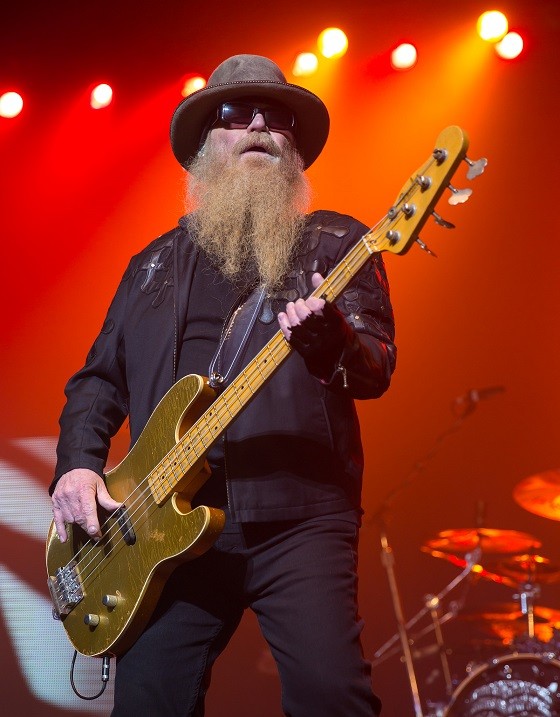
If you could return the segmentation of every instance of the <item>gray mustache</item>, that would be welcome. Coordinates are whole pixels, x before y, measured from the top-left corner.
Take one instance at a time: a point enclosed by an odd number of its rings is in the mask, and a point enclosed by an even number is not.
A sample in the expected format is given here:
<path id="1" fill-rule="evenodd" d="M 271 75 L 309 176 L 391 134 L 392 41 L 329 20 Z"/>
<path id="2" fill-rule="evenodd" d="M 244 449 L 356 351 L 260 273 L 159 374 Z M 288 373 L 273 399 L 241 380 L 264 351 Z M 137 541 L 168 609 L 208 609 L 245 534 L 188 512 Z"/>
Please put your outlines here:
<path id="1" fill-rule="evenodd" d="M 275 157 L 279 157 L 281 155 L 281 151 L 277 144 L 267 135 L 255 134 L 255 136 L 248 135 L 239 140 L 236 144 L 233 151 L 234 155 L 239 155 L 252 148 L 260 148 L 265 150 L 269 154 Z"/>

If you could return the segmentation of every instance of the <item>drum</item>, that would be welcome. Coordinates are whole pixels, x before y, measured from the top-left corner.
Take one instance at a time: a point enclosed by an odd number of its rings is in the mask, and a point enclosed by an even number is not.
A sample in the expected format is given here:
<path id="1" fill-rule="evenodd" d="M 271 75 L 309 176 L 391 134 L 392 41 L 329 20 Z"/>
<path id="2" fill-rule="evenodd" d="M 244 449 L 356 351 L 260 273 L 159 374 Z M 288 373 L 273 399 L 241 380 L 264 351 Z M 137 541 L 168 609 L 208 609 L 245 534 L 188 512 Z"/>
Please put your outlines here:
<path id="1" fill-rule="evenodd" d="M 560 717 L 560 662 L 550 656 L 521 653 L 496 658 L 472 671 L 470 675 L 457 687 L 442 717 Z"/>

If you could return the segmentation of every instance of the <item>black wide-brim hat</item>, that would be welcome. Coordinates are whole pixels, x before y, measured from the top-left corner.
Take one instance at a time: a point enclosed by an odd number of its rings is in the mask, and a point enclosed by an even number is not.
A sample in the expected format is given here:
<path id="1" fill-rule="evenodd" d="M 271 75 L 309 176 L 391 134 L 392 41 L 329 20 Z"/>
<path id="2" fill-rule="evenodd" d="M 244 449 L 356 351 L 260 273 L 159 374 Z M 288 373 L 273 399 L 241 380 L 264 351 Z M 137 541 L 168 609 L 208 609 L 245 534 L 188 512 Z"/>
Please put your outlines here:
<path id="1" fill-rule="evenodd" d="M 289 108 L 294 114 L 296 122 L 295 129 L 296 144 L 306 169 L 316 160 L 325 145 L 329 131 L 329 116 L 327 108 L 319 97 L 304 88 L 287 82 L 279 67 L 269 59 L 261 56 L 243 54 L 231 57 L 220 64 L 211 75 L 206 86 L 185 98 L 174 112 L 171 123 L 170 135 L 172 150 L 179 163 L 186 168 L 198 152 L 203 132 L 208 126 L 208 121 L 221 103 L 250 97 L 277 101 Z"/>

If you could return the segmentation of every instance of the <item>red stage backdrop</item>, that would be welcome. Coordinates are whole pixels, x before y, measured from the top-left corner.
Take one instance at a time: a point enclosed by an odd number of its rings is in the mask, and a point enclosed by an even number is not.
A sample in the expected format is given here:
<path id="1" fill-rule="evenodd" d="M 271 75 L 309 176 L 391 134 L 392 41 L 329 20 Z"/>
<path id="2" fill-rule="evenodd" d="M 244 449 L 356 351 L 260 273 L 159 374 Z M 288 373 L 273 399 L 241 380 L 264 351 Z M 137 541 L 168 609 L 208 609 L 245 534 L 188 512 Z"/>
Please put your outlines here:
<path id="1" fill-rule="evenodd" d="M 310 171 L 314 208 L 334 208 L 373 224 L 387 211 L 407 177 L 428 157 L 441 128 L 461 124 L 471 137 L 470 157 L 488 156 L 488 170 L 472 184 L 474 195 L 466 205 L 454 208 L 441 201 L 440 213 L 458 227 L 450 232 L 430 222 L 421 236 L 439 256 L 436 260 L 416 248 L 405 257 L 387 258 L 398 331 L 399 363 L 390 392 L 379 401 L 359 404 L 366 455 L 361 562 L 361 612 L 365 618 L 364 647 L 370 660 L 397 629 L 381 558 L 376 514 L 386 497 L 405 482 L 386 516 L 406 618 L 421 610 L 426 595 L 440 592 L 461 570 L 420 550 L 440 530 L 475 527 L 528 532 L 542 541 L 541 554 L 560 566 L 560 522 L 522 509 L 512 498 L 515 485 L 529 476 L 560 467 L 558 418 L 559 406 L 560 215 L 558 211 L 559 103 L 557 54 L 560 35 L 558 0 L 507 0 L 500 6 L 526 41 L 524 53 L 515 61 L 503 61 L 476 34 L 476 19 L 487 7 L 475 0 L 458 3 L 352 0 L 253 6 L 140 1 L 35 3 L 22 0 L 1 10 L 0 93 L 17 88 L 25 98 L 24 113 L 12 120 L 0 119 L 0 209 L 2 310 L 0 488 L 0 682 L 6 714 L 40 717 L 110 712 L 111 684 L 103 699 L 86 703 L 74 697 L 67 680 L 72 652 L 59 624 L 51 619 L 43 557 L 44 541 L 51 516 L 47 488 L 52 476 L 57 429 L 65 381 L 83 362 L 130 255 L 176 223 L 182 212 L 183 176 L 168 147 L 168 124 L 186 72 L 208 74 L 224 57 L 241 52 L 266 54 L 279 63 L 292 82 L 291 66 L 297 52 L 314 49 L 317 34 L 327 26 L 340 26 L 349 37 L 349 52 L 339 60 L 321 61 L 318 74 L 299 82 L 322 96 L 332 112 L 332 131 L 326 150 Z M 215 671 L 208 702 L 208 717 L 280 717 L 280 692 L 275 667 L 251 615 L 247 617 Z M 482 578 L 449 596 L 462 606 L 459 616 L 444 625 L 444 639 L 451 656 L 454 689 L 460 690 L 471 667 L 512 652 L 508 639 L 486 615 L 496 603 L 506 611 L 516 590 Z M 375 664 L 374 679 L 388 717 L 413 714 L 406 672 L 397 652 Z M 430 633 L 418 640 L 417 667 L 424 706 L 448 700 Z M 451 403 L 468 390 L 502 385 L 505 390 L 482 402 L 428 457 L 438 438 L 455 423 Z M 544 584 L 537 600 L 548 640 L 560 610 L 559 583 Z M 393 72 L 387 63 L 390 50 L 403 38 L 417 44 L 419 64 L 409 72 Z M 95 112 L 88 107 L 88 90 L 100 80 L 112 83 L 116 96 L 110 108 Z M 100 661 L 78 659 L 76 681 L 85 693 L 98 690 Z M 113 463 L 126 452 L 126 436 L 119 436 L 112 457 Z M 468 184 L 461 169 L 455 184 Z M 423 468 L 406 481 L 420 461 Z"/>

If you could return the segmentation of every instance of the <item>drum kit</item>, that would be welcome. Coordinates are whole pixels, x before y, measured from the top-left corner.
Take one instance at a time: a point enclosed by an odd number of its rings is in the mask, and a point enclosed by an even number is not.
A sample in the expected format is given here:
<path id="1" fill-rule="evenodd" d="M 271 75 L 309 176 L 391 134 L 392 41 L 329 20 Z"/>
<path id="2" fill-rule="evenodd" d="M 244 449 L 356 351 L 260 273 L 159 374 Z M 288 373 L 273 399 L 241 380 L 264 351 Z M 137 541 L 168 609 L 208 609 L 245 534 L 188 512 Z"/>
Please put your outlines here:
<path id="1" fill-rule="evenodd" d="M 434 624 L 423 633 L 418 633 L 410 642 L 414 648 L 418 643 L 418 636 L 428 632 L 435 634 L 436 644 L 424 649 L 413 649 L 411 653 L 417 657 L 436 653 L 441 661 L 441 668 L 436 671 L 445 681 L 446 701 L 427 702 L 431 717 L 560 717 L 560 610 L 538 604 L 542 586 L 560 583 L 560 566 L 541 554 L 541 542 L 532 535 L 513 530 L 475 528 L 444 530 L 426 542 L 421 549 L 433 557 L 446 560 L 462 569 L 462 574 L 438 596 L 428 596 L 424 614 L 430 613 Z M 523 480 L 514 487 L 513 499 L 523 508 L 539 516 L 560 521 L 560 470 L 550 470 Z M 511 589 L 511 601 L 483 605 L 483 609 L 466 609 L 466 600 L 450 603 L 453 607 L 446 614 L 442 614 L 443 598 L 465 578 L 474 575 L 482 580 L 488 580 Z M 441 625 L 456 622 L 469 637 L 484 636 L 479 642 L 481 659 L 471 661 L 463 670 L 467 674 L 464 679 L 453 677 L 449 661 L 454 651 L 447 648 L 443 641 Z M 503 653 L 488 660 L 491 649 Z"/>

